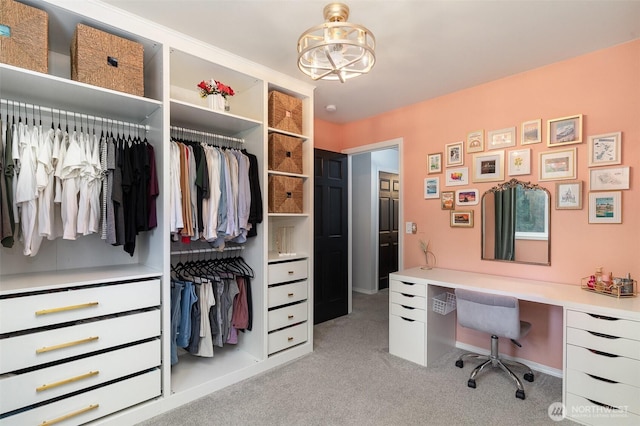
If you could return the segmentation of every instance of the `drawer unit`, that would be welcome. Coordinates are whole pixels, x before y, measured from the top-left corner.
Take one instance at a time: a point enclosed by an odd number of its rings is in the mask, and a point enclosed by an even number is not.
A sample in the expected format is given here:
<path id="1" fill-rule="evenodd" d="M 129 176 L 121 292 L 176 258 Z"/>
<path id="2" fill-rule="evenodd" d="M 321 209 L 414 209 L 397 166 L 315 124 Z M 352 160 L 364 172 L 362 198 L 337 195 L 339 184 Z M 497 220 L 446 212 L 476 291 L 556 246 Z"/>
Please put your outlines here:
<path id="1" fill-rule="evenodd" d="M 51 403 L 25 411 L 0 419 L 0 426 L 48 425 L 57 424 L 83 424 L 161 395 L 161 372 L 159 368 L 137 376 Z"/>
<path id="2" fill-rule="evenodd" d="M 269 311 L 268 316 L 268 321 L 269 331 L 273 331 L 282 328 L 308 320 L 308 305 L 306 301 L 297 304 L 289 305 Z"/>
<path id="3" fill-rule="evenodd" d="M 101 384 L 158 366 L 162 363 L 160 357 L 161 351 L 160 340 L 156 339 L 151 341 L 98 355 L 73 361 L 63 364 L 0 378 L 0 412 L 5 413 L 30 405 L 47 401 L 80 390 Z"/>
<path id="4" fill-rule="evenodd" d="M 160 279 L 143 281 L 59 291 L 19 297 L 0 299 L 0 334 L 46 326 L 143 308 L 160 305 Z"/>
<path id="5" fill-rule="evenodd" d="M 269 264 L 268 269 L 269 284 L 275 284 L 293 281 L 306 279 L 308 275 L 308 263 L 306 259 L 275 263 Z"/>
<path id="6" fill-rule="evenodd" d="M 566 317 L 565 378 L 565 397 L 566 415 L 573 420 L 588 424 L 637 424 L 640 419 L 640 321 L 636 321 L 599 315 L 591 313 L 567 310 Z"/>
<path id="7" fill-rule="evenodd" d="M 396 304 L 392 302 L 390 311 L 390 315 L 393 315 L 412 320 L 424 323 L 425 321 L 425 313 L 424 309 L 419 309 Z"/>
<path id="8" fill-rule="evenodd" d="M 59 361 L 72 356 L 77 356 L 160 335 L 160 309 L 98 321 L 83 323 L 76 325 L 0 339 L 0 374 L 39 365 L 50 362 Z"/>
<path id="9" fill-rule="evenodd" d="M 410 307 L 425 310 L 426 306 L 425 305 L 426 301 L 425 297 L 421 297 L 403 293 L 393 291 L 390 293 L 391 303 L 401 305 L 406 307 Z"/>
<path id="10" fill-rule="evenodd" d="M 274 286 L 269 287 L 268 292 L 268 307 L 271 308 L 308 299 L 308 284 L 307 280 L 293 283 Z"/>
<path id="11" fill-rule="evenodd" d="M 307 341 L 308 333 L 307 322 L 273 332 L 268 334 L 268 353 L 272 354 Z"/>
<path id="12" fill-rule="evenodd" d="M 425 323 L 391 314 L 389 320 L 389 353 L 421 365 L 425 365 Z"/>
<path id="13" fill-rule="evenodd" d="M 391 279 L 390 282 L 390 292 L 397 292 L 406 294 L 411 295 L 426 297 L 426 287 L 424 284 L 420 284 L 395 280 Z"/>

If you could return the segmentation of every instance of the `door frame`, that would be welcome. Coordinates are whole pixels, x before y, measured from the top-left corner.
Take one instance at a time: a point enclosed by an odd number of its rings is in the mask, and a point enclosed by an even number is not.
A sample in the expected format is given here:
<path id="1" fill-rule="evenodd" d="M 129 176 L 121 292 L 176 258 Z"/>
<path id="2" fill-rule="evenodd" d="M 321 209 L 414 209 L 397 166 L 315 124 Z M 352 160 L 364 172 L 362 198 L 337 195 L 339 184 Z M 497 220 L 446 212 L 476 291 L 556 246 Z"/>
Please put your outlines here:
<path id="1" fill-rule="evenodd" d="M 392 148 L 397 148 L 398 152 L 398 172 L 400 185 L 399 198 L 399 214 L 398 218 L 399 224 L 398 247 L 398 265 L 401 270 L 404 264 L 404 229 L 403 225 L 404 221 L 404 211 L 403 202 L 404 198 L 403 171 L 403 138 L 397 138 L 389 140 L 347 149 L 340 151 L 348 156 L 348 189 L 349 193 L 348 200 L 348 289 L 348 312 L 352 313 L 352 291 L 353 285 L 352 281 L 353 271 L 352 253 L 353 247 L 353 237 L 352 233 L 353 225 L 353 213 L 352 196 L 353 192 L 352 183 L 352 158 L 354 155 L 377 151 Z M 375 274 L 377 280 L 378 278 L 378 261 L 376 255 L 375 264 Z M 377 209 L 375 209 L 373 219 L 377 224 L 379 219 Z M 374 237 L 377 247 L 378 239 L 377 233 Z M 374 179 L 378 180 L 378 170 Z M 375 194 L 376 198 L 378 193 L 376 188 Z"/>

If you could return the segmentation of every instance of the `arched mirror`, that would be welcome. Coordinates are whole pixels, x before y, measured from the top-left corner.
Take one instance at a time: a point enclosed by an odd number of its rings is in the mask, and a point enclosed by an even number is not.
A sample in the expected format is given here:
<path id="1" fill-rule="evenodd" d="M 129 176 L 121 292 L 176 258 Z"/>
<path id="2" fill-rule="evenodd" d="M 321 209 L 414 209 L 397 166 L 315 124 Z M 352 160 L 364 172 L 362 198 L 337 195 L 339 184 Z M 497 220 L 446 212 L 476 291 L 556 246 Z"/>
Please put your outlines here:
<path id="1" fill-rule="evenodd" d="M 548 190 L 535 184 L 512 179 L 485 192 L 482 197 L 482 259 L 545 265 L 550 265 L 550 194 Z"/>

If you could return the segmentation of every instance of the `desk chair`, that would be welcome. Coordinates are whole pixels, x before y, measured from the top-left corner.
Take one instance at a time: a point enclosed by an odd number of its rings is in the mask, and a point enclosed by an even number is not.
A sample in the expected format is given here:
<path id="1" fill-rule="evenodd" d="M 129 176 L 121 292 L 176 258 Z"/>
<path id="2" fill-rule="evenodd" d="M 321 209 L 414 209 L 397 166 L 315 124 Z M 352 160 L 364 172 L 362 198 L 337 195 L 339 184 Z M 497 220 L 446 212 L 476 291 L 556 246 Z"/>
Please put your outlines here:
<path id="1" fill-rule="evenodd" d="M 481 355 L 473 353 L 467 353 L 460 356 L 455 364 L 458 368 L 463 368 L 465 358 L 475 358 L 486 361 L 473 370 L 467 383 L 469 387 L 476 388 L 475 377 L 487 366 L 499 367 L 510 376 L 517 386 L 516 397 L 525 400 L 525 393 L 521 381 L 505 364 L 520 365 L 528 370 L 524 375 L 525 380 L 533 383 L 534 375 L 530 368 L 524 364 L 515 361 L 500 359 L 498 348 L 498 337 L 509 337 L 513 343 L 520 347 L 522 346 L 515 340 L 525 336 L 532 325 L 519 319 L 519 302 L 517 298 L 472 291 L 461 289 L 456 289 L 457 321 L 462 326 L 491 334 L 491 355 Z"/>

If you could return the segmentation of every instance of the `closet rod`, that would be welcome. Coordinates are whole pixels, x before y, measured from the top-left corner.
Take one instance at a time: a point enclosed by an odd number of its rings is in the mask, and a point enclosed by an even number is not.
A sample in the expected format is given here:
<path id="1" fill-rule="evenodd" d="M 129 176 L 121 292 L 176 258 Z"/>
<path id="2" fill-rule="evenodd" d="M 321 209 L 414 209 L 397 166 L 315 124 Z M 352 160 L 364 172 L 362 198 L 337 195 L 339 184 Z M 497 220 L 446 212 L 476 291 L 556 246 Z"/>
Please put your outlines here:
<path id="1" fill-rule="evenodd" d="M 147 125 L 127 122 L 96 116 L 59 109 L 21 102 L 5 99 L 0 99 L 0 104 L 7 104 L 7 112 L 9 112 L 9 105 L 18 107 L 18 109 L 22 108 L 34 110 L 41 112 L 46 112 L 50 113 L 52 118 L 55 118 L 55 115 L 64 115 L 67 119 L 71 115 L 74 119 L 79 116 L 81 119 L 85 119 L 88 121 L 99 121 L 118 126 L 118 125 L 130 128 L 132 127 L 149 131 L 150 127 Z"/>
<path id="2" fill-rule="evenodd" d="M 239 138 L 223 135 L 191 129 L 170 125 L 170 130 L 178 132 L 183 132 L 190 133 L 196 135 L 214 138 L 214 139 L 218 139 L 229 142 L 242 143 L 246 142 L 243 138 Z"/>
<path id="3" fill-rule="evenodd" d="M 217 252 L 221 253 L 227 251 L 239 251 L 244 250 L 244 246 L 226 246 L 222 250 L 214 248 L 210 248 L 194 249 L 185 250 L 171 251 L 170 255 L 182 255 L 191 254 L 208 253 Z"/>

